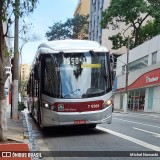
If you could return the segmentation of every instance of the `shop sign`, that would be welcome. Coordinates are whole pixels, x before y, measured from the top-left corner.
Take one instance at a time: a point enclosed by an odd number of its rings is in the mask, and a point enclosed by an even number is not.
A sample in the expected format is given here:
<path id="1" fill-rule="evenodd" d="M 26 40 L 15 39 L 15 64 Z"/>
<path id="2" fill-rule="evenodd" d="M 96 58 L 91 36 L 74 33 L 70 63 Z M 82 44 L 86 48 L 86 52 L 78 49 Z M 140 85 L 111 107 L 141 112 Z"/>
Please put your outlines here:
<path id="1" fill-rule="evenodd" d="M 134 89 L 142 88 L 142 87 L 158 84 L 160 84 L 160 68 L 157 68 L 157 69 L 149 71 L 150 72 L 145 73 L 142 75 L 130 85 L 128 87 L 129 90 Z M 126 89 L 125 88 L 122 88 L 118 89 L 118 91 L 122 91 Z"/>
<path id="2" fill-rule="evenodd" d="M 146 83 L 148 83 L 155 82 L 159 80 L 159 77 L 152 77 L 152 78 L 147 76 L 146 79 Z"/>

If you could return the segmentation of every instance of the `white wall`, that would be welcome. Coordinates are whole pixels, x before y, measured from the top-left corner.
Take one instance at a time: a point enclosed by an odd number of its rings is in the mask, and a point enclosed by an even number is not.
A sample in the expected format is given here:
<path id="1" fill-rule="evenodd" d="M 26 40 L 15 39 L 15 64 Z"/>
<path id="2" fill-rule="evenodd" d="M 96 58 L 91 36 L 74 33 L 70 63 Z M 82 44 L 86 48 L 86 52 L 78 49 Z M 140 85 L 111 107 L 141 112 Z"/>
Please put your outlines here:
<path id="1" fill-rule="evenodd" d="M 151 65 L 152 57 L 152 53 L 156 51 L 157 51 L 157 63 L 160 62 L 160 35 L 157 36 L 150 40 L 133 49 L 129 51 L 129 63 L 141 58 L 148 55 L 148 65 Z M 126 64 L 127 60 L 126 58 L 127 54 L 123 54 L 122 56 L 118 57 L 117 61 L 116 76 L 118 76 L 122 75 L 122 66 L 124 66 Z"/>
<path id="2" fill-rule="evenodd" d="M 114 101 L 114 108 L 116 109 L 120 109 L 120 94 L 115 94 Z"/>
<path id="3" fill-rule="evenodd" d="M 160 62 L 160 35 L 158 36 L 157 47 L 157 62 Z"/>
<path id="4" fill-rule="evenodd" d="M 128 86 L 130 85 L 142 75 L 145 74 L 145 73 L 158 68 L 160 67 L 160 63 L 156 63 L 158 64 L 151 65 L 150 67 L 146 67 L 135 71 L 129 73 L 128 80 Z M 123 75 L 121 75 L 117 77 L 117 89 L 122 88 L 124 88 L 126 84 L 125 80 L 126 76 L 125 74 Z"/>

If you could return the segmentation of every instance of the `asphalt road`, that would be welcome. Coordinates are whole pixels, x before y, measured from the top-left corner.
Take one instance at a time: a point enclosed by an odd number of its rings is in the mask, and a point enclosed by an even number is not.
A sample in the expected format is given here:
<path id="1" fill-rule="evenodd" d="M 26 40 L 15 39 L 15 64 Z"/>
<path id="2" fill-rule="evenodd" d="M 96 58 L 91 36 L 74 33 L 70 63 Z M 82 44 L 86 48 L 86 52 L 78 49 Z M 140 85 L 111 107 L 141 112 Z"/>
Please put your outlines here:
<path id="1" fill-rule="evenodd" d="M 50 128 L 45 132 L 40 130 L 40 129 L 32 119 L 33 118 L 29 118 L 29 122 L 33 128 L 30 128 L 30 136 L 32 137 L 29 142 L 33 143 L 33 149 L 37 150 L 46 151 L 58 151 L 58 154 L 60 155 L 64 153 L 67 156 L 74 156 L 74 154 L 78 155 L 77 157 L 54 157 L 54 160 L 82 160 L 116 160 L 141 159 L 147 160 L 145 159 L 152 160 L 160 160 L 160 114 L 133 113 L 123 114 L 125 113 L 113 113 L 113 119 L 112 124 L 102 124 L 98 125 L 95 129 L 90 129 L 86 127 L 58 127 Z M 146 151 L 154 151 L 159 154 L 159 157 L 141 157 L 141 154 L 139 157 L 133 156 L 135 157 L 120 157 L 126 154 L 129 155 L 133 153 L 141 153 L 139 154 L 149 153 Z M 104 157 L 95 157 L 102 154 L 104 154 Z M 111 155 L 111 157 L 107 157 L 107 153 Z M 65 152 L 59 152 L 60 151 L 67 151 Z M 113 150 L 115 152 L 109 152 Z M 80 158 L 81 155 L 84 158 Z M 82 152 L 87 151 L 89 152 Z"/>

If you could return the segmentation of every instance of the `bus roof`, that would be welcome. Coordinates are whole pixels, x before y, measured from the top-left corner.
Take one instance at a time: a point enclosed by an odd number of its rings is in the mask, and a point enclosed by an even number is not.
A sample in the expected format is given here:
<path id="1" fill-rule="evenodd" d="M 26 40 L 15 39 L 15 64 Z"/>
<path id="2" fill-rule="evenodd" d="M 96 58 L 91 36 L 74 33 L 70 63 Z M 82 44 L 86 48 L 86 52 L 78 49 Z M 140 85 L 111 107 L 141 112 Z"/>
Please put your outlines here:
<path id="1" fill-rule="evenodd" d="M 102 46 L 97 42 L 96 41 L 84 40 L 73 40 L 69 39 L 71 40 L 58 40 L 50 41 L 46 43 L 42 43 L 38 48 L 38 52 L 39 54 L 44 53 L 42 54 L 46 53 L 50 53 L 65 52 L 71 52 L 71 51 L 75 52 L 90 51 L 90 50 L 98 52 L 98 51 L 101 52 L 108 51 L 107 48 L 106 48 Z"/>

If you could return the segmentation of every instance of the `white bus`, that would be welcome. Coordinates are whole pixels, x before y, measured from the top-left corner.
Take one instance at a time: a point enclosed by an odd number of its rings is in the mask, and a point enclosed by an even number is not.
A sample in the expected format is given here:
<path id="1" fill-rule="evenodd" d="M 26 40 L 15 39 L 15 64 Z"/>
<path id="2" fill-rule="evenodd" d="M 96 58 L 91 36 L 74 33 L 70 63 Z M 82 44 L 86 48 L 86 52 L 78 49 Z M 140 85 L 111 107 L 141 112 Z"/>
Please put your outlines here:
<path id="1" fill-rule="evenodd" d="M 39 46 L 37 52 L 34 62 L 32 66 L 29 80 L 27 85 L 28 101 L 28 108 L 30 113 L 35 119 L 41 127 L 72 125 L 85 125 L 90 127 L 95 128 L 97 124 L 106 123 L 110 124 L 112 120 L 112 88 L 110 67 L 109 54 L 108 50 L 97 42 L 86 40 L 58 40 L 56 41 L 50 41 Z"/>

